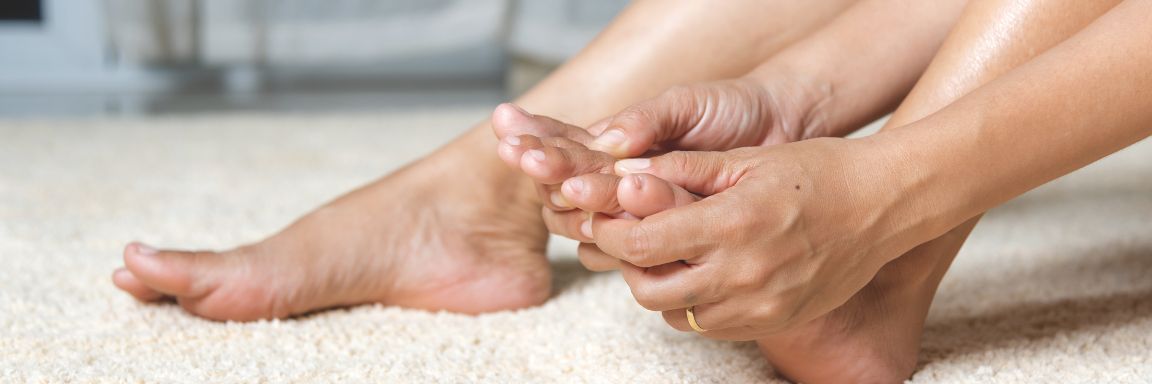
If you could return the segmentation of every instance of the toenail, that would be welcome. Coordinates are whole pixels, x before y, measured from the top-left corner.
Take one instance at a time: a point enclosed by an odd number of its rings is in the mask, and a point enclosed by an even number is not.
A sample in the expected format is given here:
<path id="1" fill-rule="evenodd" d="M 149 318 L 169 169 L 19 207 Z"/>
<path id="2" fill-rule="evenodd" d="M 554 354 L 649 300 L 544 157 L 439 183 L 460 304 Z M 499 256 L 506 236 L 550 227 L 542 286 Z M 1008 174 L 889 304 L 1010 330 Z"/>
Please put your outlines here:
<path id="1" fill-rule="evenodd" d="M 565 208 L 571 208 L 572 206 L 570 202 L 558 191 L 554 191 L 550 193 L 550 200 L 552 204 L 558 207 Z"/>
<path id="2" fill-rule="evenodd" d="M 642 177 L 638 174 L 634 174 L 630 176 L 633 186 L 635 189 L 640 190 L 644 188 L 645 184 L 644 178 Z"/>
<path id="3" fill-rule="evenodd" d="M 519 137 L 515 136 L 508 136 L 503 139 L 504 143 L 512 146 L 516 146 L 520 145 L 521 141 Z"/>
<path id="4" fill-rule="evenodd" d="M 589 239 L 593 239 L 592 224 L 592 215 L 590 214 L 588 219 L 583 222 L 580 227 L 580 232 Z"/>
<path id="5" fill-rule="evenodd" d="M 618 154 L 624 152 L 624 145 L 627 140 L 627 138 L 624 132 L 618 129 L 612 129 L 603 133 L 594 140 L 594 145 L 599 149 Z"/>
<path id="6" fill-rule="evenodd" d="M 646 170 L 650 167 L 651 163 L 650 159 L 642 158 L 640 159 L 628 159 L 617 161 L 614 167 L 619 174 L 628 174 L 641 172 Z"/>
<path id="7" fill-rule="evenodd" d="M 521 107 L 517 105 L 512 103 L 508 103 L 508 105 L 512 106 L 514 109 L 523 114 L 526 116 L 532 117 L 535 115 L 533 115 Z"/>
<path id="8" fill-rule="evenodd" d="M 154 248 L 147 245 L 140 243 L 135 244 L 136 252 L 142 255 L 149 256 L 155 255 L 158 251 Z"/>
<path id="9" fill-rule="evenodd" d="M 526 153 L 529 157 L 538 162 L 542 162 L 544 161 L 546 157 L 545 153 L 539 150 L 534 149 L 532 150 L 528 150 Z"/>
<path id="10" fill-rule="evenodd" d="M 583 181 L 579 179 L 570 179 L 564 182 L 564 186 L 568 188 L 569 192 L 575 195 L 580 195 L 583 191 L 585 186 Z"/>

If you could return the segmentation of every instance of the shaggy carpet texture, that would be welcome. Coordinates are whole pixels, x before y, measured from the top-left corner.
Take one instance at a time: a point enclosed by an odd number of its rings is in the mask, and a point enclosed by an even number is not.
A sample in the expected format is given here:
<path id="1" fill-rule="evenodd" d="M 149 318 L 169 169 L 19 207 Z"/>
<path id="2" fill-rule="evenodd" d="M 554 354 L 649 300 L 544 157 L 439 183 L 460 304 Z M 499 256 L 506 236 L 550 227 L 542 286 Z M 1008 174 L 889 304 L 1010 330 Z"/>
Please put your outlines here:
<path id="1" fill-rule="evenodd" d="M 133 240 L 184 248 L 222 248 L 262 238 L 327 200 L 421 156 L 486 116 L 479 108 L 364 115 L 221 116 L 0 122 L 0 382 L 723 382 L 776 382 L 772 368 L 761 359 L 753 344 L 712 341 L 667 327 L 659 315 L 637 306 L 618 273 L 589 274 L 578 265 L 571 242 L 554 242 L 555 296 L 538 308 L 474 316 L 370 306 L 328 311 L 298 319 L 225 324 L 199 319 L 170 304 L 141 304 L 112 287 L 109 273 L 120 264 L 121 246 Z M 1152 382 L 1152 142 L 1144 142 L 992 211 L 978 227 L 940 288 L 929 318 L 914 383 Z"/>

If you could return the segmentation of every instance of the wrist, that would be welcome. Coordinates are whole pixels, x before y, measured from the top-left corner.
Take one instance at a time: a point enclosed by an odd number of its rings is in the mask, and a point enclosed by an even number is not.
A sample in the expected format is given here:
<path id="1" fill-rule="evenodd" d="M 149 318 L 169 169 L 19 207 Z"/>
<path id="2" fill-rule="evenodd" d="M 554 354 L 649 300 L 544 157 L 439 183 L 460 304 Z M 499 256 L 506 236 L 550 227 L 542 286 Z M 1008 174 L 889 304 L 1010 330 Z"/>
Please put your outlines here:
<path id="1" fill-rule="evenodd" d="M 955 179 L 948 174 L 956 166 L 949 161 L 946 151 L 937 150 L 930 136 L 920 135 L 916 130 L 909 129 L 878 133 L 868 137 L 852 140 L 868 151 L 863 162 L 871 170 L 866 178 L 860 181 L 871 184 L 875 201 L 883 202 L 883 220 L 878 226 L 882 228 L 879 238 L 887 249 L 886 255 L 896 257 L 919 245 L 943 235 L 961 223 L 979 214 L 980 210 L 973 210 L 967 196 L 965 183 L 955 183 Z"/>

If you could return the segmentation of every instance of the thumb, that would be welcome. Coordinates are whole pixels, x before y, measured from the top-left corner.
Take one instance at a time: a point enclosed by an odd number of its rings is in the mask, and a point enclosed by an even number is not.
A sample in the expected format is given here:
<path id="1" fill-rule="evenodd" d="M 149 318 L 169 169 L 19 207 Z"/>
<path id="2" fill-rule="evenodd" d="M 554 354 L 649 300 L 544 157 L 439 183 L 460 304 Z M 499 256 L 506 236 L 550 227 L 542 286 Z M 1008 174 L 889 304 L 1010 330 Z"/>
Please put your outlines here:
<path id="1" fill-rule="evenodd" d="M 658 144 L 680 138 L 698 126 L 705 117 L 709 95 L 701 87 L 679 86 L 665 91 L 655 98 L 631 106 L 607 120 L 607 124 L 590 146 L 591 149 L 607 152 L 618 158 L 632 157 L 642 155 Z"/>
<path id="2" fill-rule="evenodd" d="M 614 171 L 621 176 L 641 173 L 650 174 L 682 187 L 692 193 L 707 196 L 721 192 L 735 184 L 738 180 L 739 170 L 742 166 L 739 160 L 725 152 L 676 151 L 649 158 L 638 158 L 619 160 L 614 164 Z"/>

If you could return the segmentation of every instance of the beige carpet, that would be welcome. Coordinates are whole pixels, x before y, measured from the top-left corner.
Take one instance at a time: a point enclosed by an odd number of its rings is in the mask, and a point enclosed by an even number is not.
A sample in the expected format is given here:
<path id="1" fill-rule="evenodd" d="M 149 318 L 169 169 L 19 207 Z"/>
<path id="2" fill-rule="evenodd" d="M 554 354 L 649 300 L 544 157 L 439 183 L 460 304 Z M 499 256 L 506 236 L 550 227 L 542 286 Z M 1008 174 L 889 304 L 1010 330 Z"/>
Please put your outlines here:
<path id="1" fill-rule="evenodd" d="M 142 305 L 115 290 L 108 279 L 124 243 L 136 239 L 164 246 L 222 247 L 262 237 L 332 196 L 367 181 L 435 147 L 486 114 L 481 109 L 381 115 L 329 116 L 248 116 L 79 121 L 0 122 L 0 382 L 275 382 L 298 381 L 388 382 L 758 382 L 775 380 L 751 344 L 714 342 L 667 328 L 659 316 L 636 306 L 618 275 L 584 273 L 573 259 L 570 242 L 553 247 L 558 274 L 556 298 L 540 308 L 474 317 L 373 306 L 327 312 L 297 320 L 235 324 L 215 323 L 188 316 L 174 305 Z M 922 363 L 912 382 L 1052 382 L 1071 383 L 1152 382 L 1152 142 L 1145 142 L 992 212 L 977 229 L 941 289 L 927 326 Z"/>

